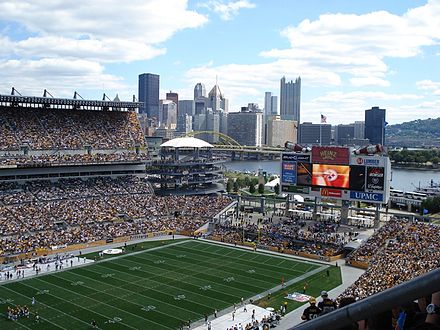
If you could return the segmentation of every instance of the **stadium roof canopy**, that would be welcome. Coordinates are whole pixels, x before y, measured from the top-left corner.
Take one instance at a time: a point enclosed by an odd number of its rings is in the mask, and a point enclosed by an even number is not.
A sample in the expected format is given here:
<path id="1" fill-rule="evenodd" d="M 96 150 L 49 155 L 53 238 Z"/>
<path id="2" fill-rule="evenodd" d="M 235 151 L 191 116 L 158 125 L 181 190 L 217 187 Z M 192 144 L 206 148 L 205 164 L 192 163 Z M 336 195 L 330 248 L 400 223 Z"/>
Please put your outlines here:
<path id="1" fill-rule="evenodd" d="M 13 95 L 0 95 L 0 106 L 17 107 L 42 108 L 57 109 L 93 110 L 127 111 L 133 111 L 141 106 L 141 102 L 110 101 L 75 99 L 73 99 L 29 96 Z"/>
<path id="2" fill-rule="evenodd" d="M 191 137 L 179 137 L 181 138 L 176 138 L 168 141 L 162 144 L 161 143 L 161 147 L 180 148 L 213 148 L 213 145 L 203 140 L 197 138 Z"/>

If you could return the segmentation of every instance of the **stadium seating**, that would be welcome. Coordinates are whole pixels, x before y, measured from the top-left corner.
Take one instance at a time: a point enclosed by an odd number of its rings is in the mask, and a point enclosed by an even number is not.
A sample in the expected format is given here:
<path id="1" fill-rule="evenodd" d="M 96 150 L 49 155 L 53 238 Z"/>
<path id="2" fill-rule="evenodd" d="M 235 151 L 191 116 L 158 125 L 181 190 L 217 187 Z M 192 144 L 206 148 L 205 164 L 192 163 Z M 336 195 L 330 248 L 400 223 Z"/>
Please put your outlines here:
<path id="1" fill-rule="evenodd" d="M 86 243 L 124 236 L 144 234 L 157 231 L 172 230 L 192 232 L 197 229 L 231 202 L 230 198 L 222 197 L 196 196 L 182 196 L 156 197 L 148 181 L 132 176 L 113 179 L 107 178 L 96 178 L 85 181 L 81 179 L 65 179 L 57 182 L 41 181 L 22 184 L 0 183 L 0 256 L 30 252 L 38 248 L 50 249 L 52 246 L 69 244 Z"/>

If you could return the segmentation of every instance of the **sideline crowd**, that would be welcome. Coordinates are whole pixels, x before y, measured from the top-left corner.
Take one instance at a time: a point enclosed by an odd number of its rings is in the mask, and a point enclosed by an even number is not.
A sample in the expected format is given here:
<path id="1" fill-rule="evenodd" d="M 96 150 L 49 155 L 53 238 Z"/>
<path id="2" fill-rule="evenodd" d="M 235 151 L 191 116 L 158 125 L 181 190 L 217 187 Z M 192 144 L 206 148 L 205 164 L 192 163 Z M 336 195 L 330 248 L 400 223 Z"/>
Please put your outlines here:
<path id="1" fill-rule="evenodd" d="M 116 179 L 106 178 L 97 178 L 84 181 L 80 179 L 65 179 L 54 183 L 47 181 L 30 182 L 23 185 L 4 183 L 0 183 L 0 256 L 30 252 L 39 248 L 50 249 L 51 247 L 90 242 L 124 236 L 138 235 L 156 231 L 185 231 L 192 232 L 200 227 L 230 203 L 230 199 L 222 196 L 175 196 L 159 197 L 154 195 L 150 183 L 144 179 L 133 177 L 121 177 Z"/>

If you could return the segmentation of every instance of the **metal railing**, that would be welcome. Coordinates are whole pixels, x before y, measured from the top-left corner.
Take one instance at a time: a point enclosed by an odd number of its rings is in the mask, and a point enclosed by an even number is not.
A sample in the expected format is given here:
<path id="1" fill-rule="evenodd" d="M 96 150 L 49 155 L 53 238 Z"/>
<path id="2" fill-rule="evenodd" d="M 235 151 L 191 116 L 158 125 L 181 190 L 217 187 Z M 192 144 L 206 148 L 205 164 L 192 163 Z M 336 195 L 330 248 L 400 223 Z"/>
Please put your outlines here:
<path id="1" fill-rule="evenodd" d="M 325 329 L 327 330 L 338 329 L 352 324 L 360 320 L 364 320 L 381 313 L 392 309 L 406 303 L 431 294 L 440 291 L 440 268 L 437 269 L 406 282 L 400 284 L 394 287 L 334 311 L 328 314 L 319 317 L 288 329 L 302 330 Z"/>

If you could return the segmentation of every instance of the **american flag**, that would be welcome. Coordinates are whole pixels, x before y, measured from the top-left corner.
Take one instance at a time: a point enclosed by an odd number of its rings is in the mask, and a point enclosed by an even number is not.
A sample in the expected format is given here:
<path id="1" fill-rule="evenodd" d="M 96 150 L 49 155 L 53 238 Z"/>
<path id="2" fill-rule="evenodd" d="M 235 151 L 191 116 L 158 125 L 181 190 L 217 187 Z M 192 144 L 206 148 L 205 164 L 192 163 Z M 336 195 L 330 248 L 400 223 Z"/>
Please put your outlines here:
<path id="1" fill-rule="evenodd" d="M 327 117 L 325 115 L 321 114 L 321 123 L 327 123 Z"/>

